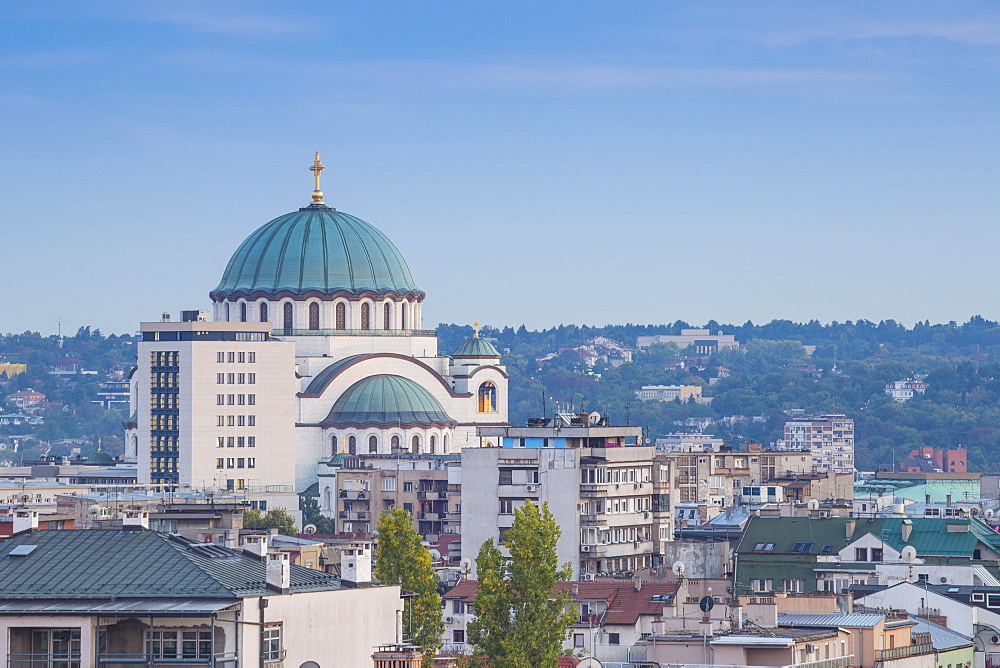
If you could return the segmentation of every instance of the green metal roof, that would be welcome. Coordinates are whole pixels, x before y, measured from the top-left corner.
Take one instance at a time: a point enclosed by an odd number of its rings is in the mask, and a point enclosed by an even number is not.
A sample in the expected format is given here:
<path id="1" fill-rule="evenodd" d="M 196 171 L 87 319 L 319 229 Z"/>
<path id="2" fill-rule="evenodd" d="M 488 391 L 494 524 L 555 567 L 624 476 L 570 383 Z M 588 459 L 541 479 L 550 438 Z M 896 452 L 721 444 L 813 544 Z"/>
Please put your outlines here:
<path id="1" fill-rule="evenodd" d="M 344 291 L 354 294 L 370 291 L 380 294 L 392 292 L 423 294 L 414 282 L 407 265 L 399 251 L 385 235 L 361 219 L 322 205 L 311 205 L 274 219 L 253 232 L 235 251 L 212 297 L 229 296 L 235 293 L 249 295 L 254 293 L 275 294 L 283 292 L 302 294 L 313 291 L 328 294 Z"/>
<path id="2" fill-rule="evenodd" d="M 497 349 L 491 342 L 479 337 L 473 337 L 463 342 L 452 357 L 500 357 L 501 355 Z"/>
<path id="3" fill-rule="evenodd" d="M 374 424 L 407 426 L 412 425 L 451 424 L 455 423 L 429 391 L 413 381 L 397 375 L 382 374 L 362 379 L 346 390 L 336 402 L 323 422 L 323 426 L 341 426 Z"/>
<path id="4" fill-rule="evenodd" d="M 115 461 L 108 453 L 101 451 L 97 451 L 86 460 L 86 465 L 111 465 L 115 463 Z"/>
<path id="5" fill-rule="evenodd" d="M 0 599 L 208 598 L 227 599 L 276 593 L 266 588 L 266 563 L 239 551 L 145 530 L 123 531 L 97 530 L 43 530 L 20 534 L 0 543 Z M 291 592 L 341 589 L 340 579 L 318 571 L 293 565 L 290 569 Z M 12 556 L 13 551 L 22 546 L 37 546 L 25 556 Z"/>

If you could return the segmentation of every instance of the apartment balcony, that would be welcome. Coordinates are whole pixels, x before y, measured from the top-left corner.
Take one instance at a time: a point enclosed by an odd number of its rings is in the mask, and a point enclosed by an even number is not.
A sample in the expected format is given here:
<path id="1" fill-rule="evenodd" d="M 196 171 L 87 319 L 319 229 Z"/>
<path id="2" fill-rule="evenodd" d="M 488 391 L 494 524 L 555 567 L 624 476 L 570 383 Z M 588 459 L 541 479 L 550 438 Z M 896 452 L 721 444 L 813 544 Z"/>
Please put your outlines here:
<path id="1" fill-rule="evenodd" d="M 606 554 L 607 545 L 603 544 L 581 544 L 580 549 L 581 555 L 584 557 L 593 557 L 597 556 L 602 557 Z"/>
<path id="2" fill-rule="evenodd" d="M 339 519 L 349 521 L 369 521 L 369 512 L 349 511 L 340 511 L 338 514 Z"/>
<path id="3" fill-rule="evenodd" d="M 587 498 L 600 497 L 606 497 L 608 492 L 606 484 L 581 484 L 579 493 L 581 497 Z"/>
<path id="4" fill-rule="evenodd" d="M 427 500 L 431 501 L 438 500 L 445 500 L 447 497 L 447 493 L 442 491 L 417 491 L 417 498 L 421 500 Z"/>
<path id="5" fill-rule="evenodd" d="M 604 525 L 608 524 L 607 516 L 603 514 L 581 514 L 580 517 L 581 525 L 589 526 Z"/>
<path id="6" fill-rule="evenodd" d="M 369 493 L 364 490 L 341 490 L 338 495 L 339 498 L 353 500 L 363 500 L 368 498 Z"/>
<path id="7" fill-rule="evenodd" d="M 418 519 L 423 520 L 438 521 L 447 519 L 448 514 L 439 512 L 419 512 L 418 515 Z"/>
<path id="8" fill-rule="evenodd" d="M 7 655 L 7 668 L 81 668 L 92 664 L 98 668 L 198 668 L 209 666 L 234 666 L 238 663 L 236 653 L 214 654 L 216 655 L 157 657 L 144 654 L 120 654 L 104 653 L 97 656 L 96 661 L 92 663 L 92 659 L 84 659 L 78 651 L 74 653 L 32 654 L 11 653 Z M 281 662 L 277 662 L 275 668 L 279 667 Z"/>
<path id="9" fill-rule="evenodd" d="M 882 662 L 922 655 L 933 654 L 934 650 L 929 633 L 915 633 L 912 637 L 914 642 L 911 645 L 900 647 L 875 651 L 875 658 L 876 662 Z"/>

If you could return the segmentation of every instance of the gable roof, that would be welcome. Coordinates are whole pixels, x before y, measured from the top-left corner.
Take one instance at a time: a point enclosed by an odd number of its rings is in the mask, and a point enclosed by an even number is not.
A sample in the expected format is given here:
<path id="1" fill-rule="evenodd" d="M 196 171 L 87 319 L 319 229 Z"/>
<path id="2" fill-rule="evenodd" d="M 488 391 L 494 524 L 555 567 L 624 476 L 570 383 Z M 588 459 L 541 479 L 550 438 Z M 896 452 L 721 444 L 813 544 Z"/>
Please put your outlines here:
<path id="1" fill-rule="evenodd" d="M 276 593 L 266 587 L 266 564 L 257 558 L 239 551 L 150 531 L 74 530 L 42 530 L 18 535 L 0 544 L 0 599 L 47 599 L 188 598 L 234 599 Z M 343 589 L 339 579 L 318 571 L 290 565 L 290 592 Z M 29 554 L 16 557 L 16 548 Z"/>

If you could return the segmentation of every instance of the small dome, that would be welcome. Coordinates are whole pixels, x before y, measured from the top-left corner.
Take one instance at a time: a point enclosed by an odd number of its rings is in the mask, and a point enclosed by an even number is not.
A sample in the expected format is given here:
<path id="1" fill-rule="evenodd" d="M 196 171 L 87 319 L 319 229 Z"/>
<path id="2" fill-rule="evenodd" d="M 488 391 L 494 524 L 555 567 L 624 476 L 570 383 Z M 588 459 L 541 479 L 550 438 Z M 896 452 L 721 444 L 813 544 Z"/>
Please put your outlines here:
<path id="1" fill-rule="evenodd" d="M 492 343 L 480 337 L 474 337 L 463 342 L 452 357 L 493 357 L 497 358 L 502 357 L 500 353 Z"/>
<path id="2" fill-rule="evenodd" d="M 106 466 L 115 464 L 115 460 L 110 455 L 105 452 L 99 450 L 85 460 L 85 465 L 97 465 Z"/>
<path id="3" fill-rule="evenodd" d="M 237 295 L 277 295 L 281 293 L 302 294 L 315 291 L 328 296 L 342 291 L 356 295 L 369 291 L 381 295 L 389 293 L 421 295 L 400 252 L 385 235 L 363 220 L 320 204 L 314 204 L 271 220 L 251 234 L 234 253 L 219 284 L 209 296 L 218 301 Z"/>
<path id="4" fill-rule="evenodd" d="M 430 392 L 413 381 L 400 376 L 383 374 L 362 379 L 347 389 L 335 403 L 323 423 L 324 427 L 336 426 L 363 425 L 397 426 L 404 427 L 422 425 L 454 425 L 455 421 L 447 414 L 439 402 Z"/>

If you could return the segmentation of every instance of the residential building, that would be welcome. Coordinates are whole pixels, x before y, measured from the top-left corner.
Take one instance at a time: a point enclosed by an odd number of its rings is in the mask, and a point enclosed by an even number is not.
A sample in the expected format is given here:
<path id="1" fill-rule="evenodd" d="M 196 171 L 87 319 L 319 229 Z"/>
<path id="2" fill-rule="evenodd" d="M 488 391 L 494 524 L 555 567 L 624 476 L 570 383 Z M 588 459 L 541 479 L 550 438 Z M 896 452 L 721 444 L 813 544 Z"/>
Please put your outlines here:
<path id="1" fill-rule="evenodd" d="M 478 438 L 498 447 L 470 448 L 463 450 L 461 463 L 462 507 L 462 555 L 474 560 L 482 543 L 491 538 L 502 546 L 506 530 L 513 524 L 513 511 L 528 500 L 547 505 L 563 531 L 557 546 L 560 563 L 571 562 L 574 578 L 605 573 L 630 573 L 653 564 L 654 536 L 660 535 L 654 516 L 654 475 L 659 475 L 661 465 L 654 466 L 655 448 L 641 445 L 642 428 L 608 426 L 601 417 L 585 414 L 532 421 L 537 426 L 479 428 Z M 656 494 L 658 504 L 668 483 L 662 483 Z M 669 511 L 656 507 L 669 518 Z"/>
<path id="2" fill-rule="evenodd" d="M 237 551 L 184 538 L 137 529 L 124 531 L 82 530 L 24 532 L 0 544 L 0 652 L 10 666 L 117 666 L 318 665 L 348 668 L 370 665 L 373 647 L 400 641 L 396 631 L 402 608 L 399 586 L 371 586 L 364 562 L 371 554 L 360 555 L 353 579 L 336 577 L 290 564 L 287 555 L 267 553 L 266 546 L 256 542 L 249 550 Z"/>
<path id="3" fill-rule="evenodd" d="M 696 355 L 710 355 L 721 349 L 732 348 L 739 348 L 740 344 L 735 339 L 734 335 L 725 335 L 719 332 L 713 336 L 708 329 L 695 329 L 682 329 L 680 335 L 665 335 L 641 336 L 637 338 L 637 348 L 642 349 L 650 345 L 664 343 L 672 343 L 683 349 L 693 348 Z"/>
<path id="4" fill-rule="evenodd" d="M 647 386 L 643 386 L 636 394 L 639 399 L 643 401 L 678 401 L 682 403 L 693 402 L 698 403 L 702 398 L 702 387 L 698 385 L 651 385 Z"/>
<path id="5" fill-rule="evenodd" d="M 911 450 L 909 454 L 898 463 L 897 468 L 900 471 L 913 473 L 926 472 L 967 473 L 967 451 L 963 448 L 939 450 L 929 446 L 923 446 Z"/>
<path id="6" fill-rule="evenodd" d="M 40 392 L 28 389 L 13 393 L 7 396 L 7 400 L 14 404 L 18 410 L 25 411 L 33 407 L 46 401 L 46 395 Z"/>
<path id="7" fill-rule="evenodd" d="M 823 473 L 828 471 L 852 473 L 854 469 L 854 420 L 841 414 L 832 414 L 790 420 L 784 424 L 784 440 L 778 443 L 778 450 L 790 451 L 807 450 L 813 452 L 813 467 L 815 472 Z"/>
<path id="8" fill-rule="evenodd" d="M 93 403 L 101 405 L 104 409 L 120 409 L 124 414 L 128 415 L 130 400 L 130 382 L 127 380 L 107 380 L 98 387 L 97 394 L 97 399 L 93 400 Z"/>
<path id="9" fill-rule="evenodd" d="M 905 402 L 913 398 L 914 394 L 923 394 L 929 386 L 925 381 L 911 378 L 895 381 L 888 383 L 885 387 L 885 394 L 891 397 L 895 402 L 900 403 Z"/>

